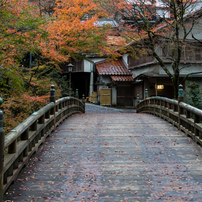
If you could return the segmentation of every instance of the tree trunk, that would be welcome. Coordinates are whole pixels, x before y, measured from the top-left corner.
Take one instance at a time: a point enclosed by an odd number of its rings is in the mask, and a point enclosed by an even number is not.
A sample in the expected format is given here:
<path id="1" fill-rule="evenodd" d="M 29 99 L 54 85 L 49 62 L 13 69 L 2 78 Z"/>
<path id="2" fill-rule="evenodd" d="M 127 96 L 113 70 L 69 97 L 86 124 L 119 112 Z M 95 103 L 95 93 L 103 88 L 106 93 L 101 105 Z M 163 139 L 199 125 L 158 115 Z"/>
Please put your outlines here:
<path id="1" fill-rule="evenodd" d="M 178 98 L 178 94 L 179 82 L 179 74 L 175 74 L 173 81 L 174 89 L 174 98 L 177 99 Z"/>

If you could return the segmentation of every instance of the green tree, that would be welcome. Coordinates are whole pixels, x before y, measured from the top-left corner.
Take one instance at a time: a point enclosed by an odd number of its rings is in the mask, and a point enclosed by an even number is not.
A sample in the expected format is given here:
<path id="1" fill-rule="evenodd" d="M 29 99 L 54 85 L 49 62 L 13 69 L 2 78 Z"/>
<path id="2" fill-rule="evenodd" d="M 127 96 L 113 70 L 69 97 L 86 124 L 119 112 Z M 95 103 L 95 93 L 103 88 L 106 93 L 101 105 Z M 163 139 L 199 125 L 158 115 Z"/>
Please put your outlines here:
<path id="1" fill-rule="evenodd" d="M 35 53 L 40 51 L 40 44 L 42 40 L 47 36 L 47 32 L 43 28 L 44 24 L 46 23 L 47 19 L 38 15 L 37 6 L 33 4 L 29 4 L 25 1 L 9 0 L 0 0 L 0 48 L 0 69 L 1 67 L 0 82 L 1 88 L 8 89 L 9 91 L 13 90 L 17 90 L 19 91 L 23 90 L 23 81 L 21 63 L 24 56 L 26 52 L 30 52 Z"/>
<path id="2" fill-rule="evenodd" d="M 199 84 L 198 84 L 194 82 L 192 84 L 191 82 L 188 86 L 189 89 L 187 93 L 188 99 L 185 100 L 191 105 L 195 107 L 200 108 L 201 98 L 200 90 L 199 88 Z"/>

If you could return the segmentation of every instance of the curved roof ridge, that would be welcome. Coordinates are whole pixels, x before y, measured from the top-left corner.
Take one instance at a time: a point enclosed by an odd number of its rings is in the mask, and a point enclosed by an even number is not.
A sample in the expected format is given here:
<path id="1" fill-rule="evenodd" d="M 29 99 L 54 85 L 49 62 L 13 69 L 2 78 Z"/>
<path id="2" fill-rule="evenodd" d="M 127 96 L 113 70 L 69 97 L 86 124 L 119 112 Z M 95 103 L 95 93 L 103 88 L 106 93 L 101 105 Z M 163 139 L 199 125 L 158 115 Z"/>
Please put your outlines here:
<path id="1" fill-rule="evenodd" d="M 113 61 L 101 61 L 97 63 L 95 63 L 97 69 L 99 74 L 102 75 L 127 75 L 132 76 L 132 72 L 129 70 L 128 69 L 122 60 L 122 59 L 118 58 L 120 59 Z"/>

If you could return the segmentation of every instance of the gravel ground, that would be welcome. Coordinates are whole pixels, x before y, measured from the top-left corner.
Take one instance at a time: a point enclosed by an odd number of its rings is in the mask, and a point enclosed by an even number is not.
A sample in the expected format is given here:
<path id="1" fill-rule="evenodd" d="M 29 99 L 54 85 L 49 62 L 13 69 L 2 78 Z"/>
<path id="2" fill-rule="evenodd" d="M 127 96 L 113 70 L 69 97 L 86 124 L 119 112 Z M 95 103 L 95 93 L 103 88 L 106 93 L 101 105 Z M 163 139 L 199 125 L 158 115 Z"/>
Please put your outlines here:
<path id="1" fill-rule="evenodd" d="M 86 109 L 86 113 L 134 113 L 137 111 L 134 109 L 120 109 L 116 108 L 108 107 L 97 105 L 92 104 L 88 103 L 85 104 Z"/>

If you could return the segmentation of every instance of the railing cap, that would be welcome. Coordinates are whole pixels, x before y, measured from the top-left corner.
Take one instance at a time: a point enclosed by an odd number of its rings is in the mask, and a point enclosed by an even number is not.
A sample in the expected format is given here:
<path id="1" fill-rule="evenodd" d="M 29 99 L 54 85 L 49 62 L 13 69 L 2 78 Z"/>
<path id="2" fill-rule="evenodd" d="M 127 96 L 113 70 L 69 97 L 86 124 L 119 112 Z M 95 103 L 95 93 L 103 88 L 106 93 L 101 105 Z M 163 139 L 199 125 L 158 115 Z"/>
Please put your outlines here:
<path id="1" fill-rule="evenodd" d="M 5 148 L 9 146 L 13 141 L 14 140 L 18 138 L 18 136 L 19 136 L 31 126 L 38 118 L 44 114 L 54 106 L 54 103 L 50 103 L 48 104 L 41 109 L 36 112 L 35 112 L 21 123 L 12 130 L 5 136 L 4 147 Z"/>
<path id="2" fill-rule="evenodd" d="M 202 110 L 199 109 L 186 103 L 182 102 L 180 102 L 179 105 L 180 107 L 188 111 L 201 117 L 202 117 Z"/>
<path id="3" fill-rule="evenodd" d="M 80 102 L 83 104 L 82 102 L 81 102 L 82 101 L 77 98 L 70 96 L 66 96 L 68 97 L 59 98 L 61 99 L 56 100 L 56 105 L 61 104 L 59 103 L 69 100 L 73 99 L 71 100 L 76 100 Z"/>
<path id="4" fill-rule="evenodd" d="M 159 100 L 165 101 L 171 104 L 177 105 L 178 103 L 178 101 L 176 100 L 164 97 L 156 96 L 152 96 L 154 97 L 149 97 L 145 99 L 146 100 L 156 100 L 154 99 Z M 143 102 L 144 100 L 141 100 L 139 104 Z"/>
<path id="5" fill-rule="evenodd" d="M 7 147 L 16 139 L 25 131 L 39 118 L 43 115 L 55 105 L 52 101 L 51 103 L 48 104 L 41 109 L 36 112 L 35 112 L 24 121 L 21 123 L 7 134 L 5 137 L 4 146 L 5 149 Z M 56 101 L 57 104 L 66 100 L 72 99 L 77 100 L 84 105 L 80 100 L 74 97 L 65 97 Z"/>

